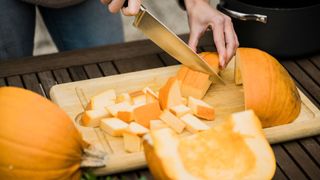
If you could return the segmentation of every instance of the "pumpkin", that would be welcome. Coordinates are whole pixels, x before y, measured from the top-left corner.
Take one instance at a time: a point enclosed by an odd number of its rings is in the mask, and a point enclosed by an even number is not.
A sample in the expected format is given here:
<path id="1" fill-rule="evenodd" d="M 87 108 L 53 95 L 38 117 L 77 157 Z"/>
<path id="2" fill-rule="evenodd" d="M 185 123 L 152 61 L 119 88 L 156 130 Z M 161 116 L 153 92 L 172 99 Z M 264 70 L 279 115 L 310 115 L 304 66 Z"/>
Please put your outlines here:
<path id="1" fill-rule="evenodd" d="M 284 68 L 276 59 L 269 54 L 258 49 L 250 48 L 238 48 L 236 55 L 236 61 L 239 67 L 234 69 L 236 69 L 235 75 L 240 67 L 241 76 L 237 75 L 235 77 L 241 77 L 243 83 L 245 102 L 245 108 L 254 110 L 254 111 L 260 119 L 263 127 L 265 128 L 290 123 L 299 115 L 301 107 L 301 100 L 297 89 L 294 82 L 287 71 Z"/>
<path id="2" fill-rule="evenodd" d="M 251 109 L 247 111 L 232 114 L 228 119 L 219 122 L 213 128 L 185 137 L 181 137 L 169 128 L 164 128 L 152 131 L 144 137 L 144 147 L 146 159 L 150 170 L 156 179 L 166 179 L 170 180 L 187 179 L 187 180 L 196 179 L 210 180 L 213 179 L 272 179 L 276 168 L 276 161 L 271 147 L 264 136 L 260 122 L 258 118 Z"/>
<path id="3" fill-rule="evenodd" d="M 50 101 L 39 95 L 30 91 L 18 88 L 10 87 L 0 88 L 0 164 L 0 179 L 80 179 L 81 174 L 80 169 L 80 165 L 82 158 L 84 148 L 88 147 L 87 143 L 83 141 L 80 134 L 71 120 L 64 111 Z"/>

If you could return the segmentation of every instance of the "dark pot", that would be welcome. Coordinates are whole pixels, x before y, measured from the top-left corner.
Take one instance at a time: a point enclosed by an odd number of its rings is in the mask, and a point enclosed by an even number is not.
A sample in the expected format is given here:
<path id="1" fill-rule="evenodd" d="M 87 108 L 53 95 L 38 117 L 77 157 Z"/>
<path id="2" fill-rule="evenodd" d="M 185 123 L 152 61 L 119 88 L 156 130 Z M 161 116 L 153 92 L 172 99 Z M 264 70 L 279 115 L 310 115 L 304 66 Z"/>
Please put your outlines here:
<path id="1" fill-rule="evenodd" d="M 242 0 L 221 0 L 217 7 L 221 11 L 232 18 L 235 30 L 238 36 L 241 47 L 254 47 L 265 51 L 277 57 L 285 58 L 302 56 L 311 54 L 316 52 L 320 52 L 320 2 L 312 0 L 298 2 L 286 0 L 262 0 L 258 1 Z"/>

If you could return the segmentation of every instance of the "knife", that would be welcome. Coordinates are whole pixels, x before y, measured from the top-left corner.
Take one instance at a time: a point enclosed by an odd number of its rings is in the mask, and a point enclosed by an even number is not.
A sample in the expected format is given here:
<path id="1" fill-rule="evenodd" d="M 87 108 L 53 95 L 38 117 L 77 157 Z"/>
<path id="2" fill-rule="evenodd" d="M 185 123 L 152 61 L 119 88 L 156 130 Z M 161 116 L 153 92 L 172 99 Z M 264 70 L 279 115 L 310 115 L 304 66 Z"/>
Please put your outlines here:
<path id="1" fill-rule="evenodd" d="M 144 33 L 145 35 L 162 49 L 181 63 L 186 66 L 190 68 L 211 75 L 210 79 L 216 82 L 220 82 L 225 85 L 224 81 L 217 73 L 214 69 L 210 67 L 208 63 L 205 61 L 196 53 L 183 41 L 174 33 L 168 28 L 149 12 L 147 11 L 145 7 L 141 5 L 139 12 L 135 17 L 133 25 Z M 127 7 L 127 2 L 126 0 L 124 7 Z"/>

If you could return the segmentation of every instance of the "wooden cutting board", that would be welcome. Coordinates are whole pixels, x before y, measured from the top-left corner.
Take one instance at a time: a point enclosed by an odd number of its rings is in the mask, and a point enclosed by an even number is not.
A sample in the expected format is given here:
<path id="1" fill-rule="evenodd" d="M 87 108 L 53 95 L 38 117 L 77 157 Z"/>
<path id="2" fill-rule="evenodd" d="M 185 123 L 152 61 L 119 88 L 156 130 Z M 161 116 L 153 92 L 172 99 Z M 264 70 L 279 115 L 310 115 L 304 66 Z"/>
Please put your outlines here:
<path id="1" fill-rule="evenodd" d="M 163 85 L 170 76 L 174 76 L 179 68 L 179 65 L 172 66 L 142 71 L 105 77 L 75 82 L 57 85 L 52 87 L 50 94 L 52 101 L 59 105 L 70 117 L 82 134 L 85 140 L 96 146 L 99 149 L 107 153 L 107 157 L 105 160 L 105 167 L 95 169 L 94 172 L 98 175 L 105 175 L 145 167 L 146 163 L 143 152 L 133 153 L 127 153 L 124 149 L 123 139 L 120 137 L 113 137 L 105 133 L 98 128 L 83 127 L 78 123 L 82 113 L 90 97 L 108 89 L 115 89 L 117 93 L 139 90 L 147 86 L 157 90 Z M 320 134 L 320 110 L 299 90 L 302 101 L 302 106 L 301 113 L 295 121 L 289 124 L 264 129 L 267 138 L 270 143 L 275 143 Z M 231 62 L 226 70 L 222 71 L 222 78 L 226 81 L 226 85 L 212 84 L 204 99 L 216 109 L 216 120 L 220 119 L 231 113 L 244 110 L 244 102 L 243 87 L 234 85 L 234 63 Z M 214 126 L 215 121 L 203 121 L 211 126 Z M 183 135 L 188 135 L 188 132 L 184 132 Z"/>

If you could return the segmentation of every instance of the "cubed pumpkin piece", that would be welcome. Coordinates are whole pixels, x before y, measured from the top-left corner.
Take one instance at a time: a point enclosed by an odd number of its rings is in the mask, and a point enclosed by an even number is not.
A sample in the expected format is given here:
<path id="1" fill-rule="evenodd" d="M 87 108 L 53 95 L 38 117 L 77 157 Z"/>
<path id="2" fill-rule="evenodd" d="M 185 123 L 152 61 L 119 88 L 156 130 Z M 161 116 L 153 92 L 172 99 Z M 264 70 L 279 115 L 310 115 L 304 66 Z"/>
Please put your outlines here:
<path id="1" fill-rule="evenodd" d="M 171 113 L 169 110 L 165 109 L 162 113 L 161 112 L 160 119 L 165 122 L 168 126 L 178 133 L 181 133 L 184 129 L 186 125 L 181 121 L 183 120 L 181 120 Z"/>
<path id="2" fill-rule="evenodd" d="M 169 127 L 166 123 L 161 120 L 151 120 L 150 123 L 150 130 L 154 130 L 164 128 L 168 128 Z"/>
<path id="3" fill-rule="evenodd" d="M 100 124 L 100 128 L 105 132 L 113 136 L 122 136 L 124 131 L 127 129 L 128 125 L 128 124 L 121 120 L 117 118 L 105 118 L 101 120 Z"/>
<path id="4" fill-rule="evenodd" d="M 149 129 L 148 129 L 141 125 L 135 122 L 131 122 L 128 127 L 126 131 L 127 131 L 131 133 L 136 135 L 141 136 L 149 132 Z"/>
<path id="5" fill-rule="evenodd" d="M 103 109 L 97 109 L 93 110 L 89 110 L 85 111 L 84 112 L 82 116 L 81 123 L 83 126 L 92 127 L 99 127 L 100 123 L 100 120 L 103 118 L 111 117 L 111 115 L 107 110 Z"/>
<path id="6" fill-rule="evenodd" d="M 108 90 L 91 97 L 89 102 L 86 108 L 86 110 L 100 109 L 104 109 L 105 107 L 110 105 L 115 104 L 116 96 L 115 90 L 113 89 L 109 89 L 111 90 Z"/>
<path id="7" fill-rule="evenodd" d="M 190 107 L 193 114 L 198 117 L 207 120 L 214 120 L 215 116 L 215 113 L 214 108 L 205 102 L 199 99 L 194 98 L 190 96 L 189 95 L 188 102 L 188 107 Z"/>
<path id="8" fill-rule="evenodd" d="M 132 103 L 131 100 L 131 98 L 129 94 L 127 93 L 121 93 L 121 94 L 117 96 L 116 101 L 116 103 L 127 102 L 130 104 Z"/>
<path id="9" fill-rule="evenodd" d="M 137 90 L 139 91 L 134 91 L 129 93 L 130 99 L 131 97 L 132 104 L 137 105 L 141 105 L 146 104 L 146 98 L 145 93 L 141 90 Z"/>
<path id="10" fill-rule="evenodd" d="M 210 127 L 203 122 L 199 119 L 191 114 L 187 114 L 179 118 L 186 124 L 186 129 L 192 133 L 196 133 L 200 131 L 207 130 L 210 128 Z"/>
<path id="11" fill-rule="evenodd" d="M 159 101 L 162 109 L 168 109 L 171 107 L 182 104 L 180 88 L 178 80 L 174 77 L 170 77 L 164 86 L 160 89 L 159 94 Z"/>
<path id="12" fill-rule="evenodd" d="M 209 75 L 204 73 L 195 71 L 190 69 L 187 74 L 182 84 L 181 90 L 182 96 L 186 97 L 191 96 L 196 97 L 194 98 L 202 99 L 206 93 L 210 86 L 212 82 L 209 79 Z"/>
<path id="13" fill-rule="evenodd" d="M 174 114 L 175 116 L 180 117 L 188 113 L 191 113 L 191 109 L 185 105 L 181 104 L 180 105 L 174 106 L 170 108 L 170 112 Z"/>
<path id="14" fill-rule="evenodd" d="M 143 90 L 146 96 L 146 103 L 152 103 L 158 101 L 158 96 L 153 90 L 148 87 L 144 88 Z"/>
<path id="15" fill-rule="evenodd" d="M 131 107 L 130 107 L 127 109 L 123 109 L 119 110 L 117 114 L 117 118 L 118 118 L 128 123 L 134 120 L 133 112 L 134 108 L 133 106 Z"/>
<path id="16" fill-rule="evenodd" d="M 158 101 L 151 103 L 140 106 L 134 109 L 133 113 L 134 117 L 134 120 L 138 123 L 144 126 L 144 127 L 149 128 L 150 126 L 150 120 L 158 119 L 161 112 L 160 106 Z"/>
<path id="17" fill-rule="evenodd" d="M 132 153 L 136 152 L 140 152 L 142 149 L 142 138 L 135 134 L 133 134 L 129 132 L 125 131 L 123 134 L 124 145 L 124 149 L 128 152 Z"/>
<path id="18" fill-rule="evenodd" d="M 106 111 L 107 110 L 113 115 L 111 116 L 117 117 L 117 113 L 120 111 L 124 111 L 130 109 L 131 107 L 131 105 L 127 102 L 122 102 L 117 104 L 111 105 L 106 107 Z"/>

